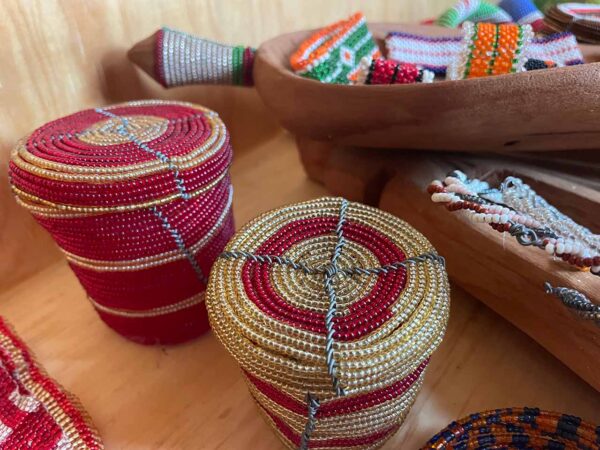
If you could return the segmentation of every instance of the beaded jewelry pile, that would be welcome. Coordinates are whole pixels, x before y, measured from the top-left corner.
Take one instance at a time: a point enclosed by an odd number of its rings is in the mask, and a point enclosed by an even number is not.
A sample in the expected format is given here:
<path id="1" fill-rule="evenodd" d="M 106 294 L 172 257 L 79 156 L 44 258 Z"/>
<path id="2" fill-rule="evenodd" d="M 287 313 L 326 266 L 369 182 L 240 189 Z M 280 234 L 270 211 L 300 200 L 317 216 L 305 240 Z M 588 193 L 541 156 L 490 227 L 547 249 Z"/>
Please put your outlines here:
<path id="1" fill-rule="evenodd" d="M 589 269 L 593 274 L 600 275 L 600 235 L 593 234 L 590 230 L 578 224 L 552 206 L 519 178 L 507 177 L 498 188 L 491 188 L 488 183 L 477 179 L 470 179 L 461 171 L 454 171 L 442 181 L 436 180 L 431 183 L 428 188 L 432 201 L 445 205 L 449 211 L 465 210 L 473 222 L 486 223 L 499 232 L 507 232 L 516 237 L 520 244 L 534 246 L 544 250 L 550 255 L 558 257 L 571 264 L 583 269 Z"/>
<path id="2" fill-rule="evenodd" d="M 65 390 L 54 380 L 48 376 L 35 360 L 27 347 L 4 320 L 0 317 L 0 448 L 8 450 L 21 449 L 66 450 L 72 449 L 83 450 L 100 450 L 104 448 L 97 431 L 77 398 Z"/>
<path id="3" fill-rule="evenodd" d="M 211 265 L 233 233 L 233 220 L 231 211 L 232 193 L 228 171 L 232 156 L 228 132 L 216 113 L 191 103 L 158 101 L 136 101 L 108 107 L 86 110 L 46 124 L 34 132 L 14 149 L 9 167 L 12 187 L 17 199 L 54 238 L 102 319 L 111 327 L 128 338 L 145 344 L 181 342 L 201 334 L 209 329 L 204 303 L 204 292 Z"/>
<path id="4" fill-rule="evenodd" d="M 437 74 L 446 74 L 448 67 L 470 55 L 472 41 L 475 36 L 473 32 L 474 25 L 467 25 L 467 34 L 465 38 L 457 37 L 434 37 L 401 32 L 393 32 L 388 34 L 385 41 L 388 57 L 393 60 L 412 64 L 431 71 Z M 523 55 L 527 61 L 531 59 L 550 62 L 550 67 L 583 64 L 583 58 L 574 35 L 570 33 L 561 33 L 547 36 L 532 37 L 526 46 L 522 48 Z M 527 70 L 526 63 L 522 66 Z"/>
<path id="5" fill-rule="evenodd" d="M 214 333 L 240 365 L 250 391 L 262 414 L 289 448 L 314 449 L 335 448 L 376 449 L 399 428 L 419 391 L 430 356 L 442 340 L 449 312 L 449 288 L 443 260 L 424 237 L 406 223 L 377 209 L 335 198 L 323 198 L 281 208 L 261 215 L 236 234 L 213 267 L 207 292 L 207 306 Z"/>
<path id="6" fill-rule="evenodd" d="M 600 426 L 595 426 L 575 416 L 554 412 L 543 411 L 537 408 L 525 408 L 498 409 L 472 414 L 460 420 L 453 422 L 433 437 L 421 450 L 480 449 L 577 449 L 596 450 L 600 449 Z"/>
<path id="7" fill-rule="evenodd" d="M 255 50 L 250 47 L 224 45 L 179 31 L 166 28 L 159 30 L 155 44 L 155 77 L 165 87 L 169 87 L 193 84 L 219 84 L 253 86 L 252 72 Z"/>
<path id="8" fill-rule="evenodd" d="M 290 64 L 296 74 L 326 83 L 349 84 L 355 80 L 359 70 L 361 58 L 376 59 L 380 56 L 379 50 L 369 30 L 365 19 L 362 13 L 357 13 L 347 19 L 337 22 L 318 31 L 301 44 L 297 50 L 290 58 Z"/>

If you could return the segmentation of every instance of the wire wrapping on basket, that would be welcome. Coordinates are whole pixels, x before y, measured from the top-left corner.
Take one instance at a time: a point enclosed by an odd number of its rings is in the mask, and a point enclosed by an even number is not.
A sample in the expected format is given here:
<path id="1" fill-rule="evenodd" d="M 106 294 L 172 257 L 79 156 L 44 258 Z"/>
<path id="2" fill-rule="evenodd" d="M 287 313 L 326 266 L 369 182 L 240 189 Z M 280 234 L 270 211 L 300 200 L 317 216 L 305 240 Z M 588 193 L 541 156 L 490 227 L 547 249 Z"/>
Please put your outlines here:
<path id="1" fill-rule="evenodd" d="M 320 199 L 265 213 L 236 234 L 214 266 L 210 277 L 207 299 L 210 319 L 217 336 L 242 367 L 247 384 L 263 415 L 289 448 L 357 447 L 369 448 L 387 439 L 397 428 L 408 411 L 420 386 L 430 354 L 439 343 L 447 316 L 447 281 L 443 267 L 443 260 L 419 234 L 403 222 L 380 211 L 340 199 Z"/>

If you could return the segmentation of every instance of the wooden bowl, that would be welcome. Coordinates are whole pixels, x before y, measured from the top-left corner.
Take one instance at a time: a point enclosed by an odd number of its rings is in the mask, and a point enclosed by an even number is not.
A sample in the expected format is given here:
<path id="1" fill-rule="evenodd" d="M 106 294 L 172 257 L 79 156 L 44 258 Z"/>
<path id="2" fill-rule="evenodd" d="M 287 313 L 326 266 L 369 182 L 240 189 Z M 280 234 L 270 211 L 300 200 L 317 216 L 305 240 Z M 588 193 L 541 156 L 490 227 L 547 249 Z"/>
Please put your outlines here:
<path id="1" fill-rule="evenodd" d="M 506 152 L 587 149 L 600 149 L 600 62 L 600 46 L 580 45 L 588 64 L 477 79 L 406 85 L 380 86 L 354 86 L 325 84 L 295 75 L 289 67 L 289 56 L 312 31 L 302 31 L 277 37 L 262 44 L 257 52 L 254 70 L 255 85 L 266 105 L 273 111 L 283 126 L 296 135 L 343 145 L 406 149 L 421 149 Z M 389 31 L 400 31 L 447 36 L 461 32 L 433 26 L 370 24 L 369 28 L 377 39 L 382 40 Z"/>

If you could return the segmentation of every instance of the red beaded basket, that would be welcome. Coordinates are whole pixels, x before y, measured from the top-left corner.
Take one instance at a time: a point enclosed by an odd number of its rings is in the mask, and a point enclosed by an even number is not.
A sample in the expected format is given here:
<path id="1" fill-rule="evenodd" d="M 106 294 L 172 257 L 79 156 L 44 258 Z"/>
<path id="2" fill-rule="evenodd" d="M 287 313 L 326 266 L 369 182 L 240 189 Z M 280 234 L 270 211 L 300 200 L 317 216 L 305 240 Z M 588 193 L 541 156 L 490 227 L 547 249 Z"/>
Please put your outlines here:
<path id="1" fill-rule="evenodd" d="M 442 340 L 449 311 L 449 288 L 443 260 L 423 236 L 403 221 L 377 209 L 335 198 L 324 198 L 281 208 L 265 213 L 247 225 L 234 236 L 213 267 L 207 292 L 207 306 L 215 334 L 241 366 L 248 388 L 260 411 L 287 447 L 293 449 L 376 449 L 397 430 L 408 413 L 422 384 L 430 357 Z"/>
<path id="2" fill-rule="evenodd" d="M 205 108 L 188 103 L 156 101 L 140 101 L 83 111 L 43 125 L 14 149 L 9 167 L 11 183 L 18 202 L 30 210 L 38 222 L 50 232 L 64 253 L 102 319 L 111 327 L 128 338 L 145 344 L 176 343 L 198 336 L 209 329 L 203 300 L 208 274 L 212 264 L 234 232 L 231 210 L 232 191 L 228 174 L 232 153 L 227 130 L 217 114 Z"/>

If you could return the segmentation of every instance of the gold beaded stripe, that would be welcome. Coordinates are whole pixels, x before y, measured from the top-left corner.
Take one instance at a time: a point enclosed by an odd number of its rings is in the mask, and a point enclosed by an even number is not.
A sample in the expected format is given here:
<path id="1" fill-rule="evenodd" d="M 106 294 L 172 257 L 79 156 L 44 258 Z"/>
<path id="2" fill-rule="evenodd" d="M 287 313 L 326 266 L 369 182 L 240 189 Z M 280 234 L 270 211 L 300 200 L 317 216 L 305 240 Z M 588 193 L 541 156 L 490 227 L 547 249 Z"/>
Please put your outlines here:
<path id="1" fill-rule="evenodd" d="M 219 259 L 213 266 L 207 292 L 207 305 L 212 326 L 217 336 L 243 368 L 254 375 L 303 402 L 308 391 L 323 401 L 335 397 L 327 370 L 325 346 L 326 336 L 300 329 L 263 313 L 247 296 L 241 276 L 246 259 Z M 338 374 L 348 396 L 388 386 L 412 373 L 439 345 L 447 322 L 449 306 L 449 289 L 446 273 L 442 265 L 430 259 L 421 263 L 408 265 L 406 269 L 406 285 L 392 306 L 392 318 L 377 329 L 357 340 L 346 342 L 336 341 L 333 346 L 335 359 L 338 363 Z M 239 231 L 226 247 L 225 252 L 237 251 L 254 253 L 263 242 L 287 224 L 296 220 L 320 217 L 339 217 L 341 199 L 324 198 L 286 207 L 263 214 Z M 387 237 L 404 252 L 407 258 L 435 252 L 433 247 L 422 235 L 400 219 L 376 209 L 350 202 L 347 211 L 347 220 L 372 228 Z M 312 284 L 296 282 L 294 288 L 309 289 L 308 293 L 302 290 L 291 300 L 286 299 L 292 294 L 292 287 L 282 288 L 286 276 L 282 269 L 272 269 L 277 289 L 289 303 L 311 297 L 310 309 L 328 309 L 328 299 L 323 290 L 319 296 L 310 291 Z M 327 244 L 315 248 L 316 258 L 329 262 L 336 240 L 334 235 Z M 368 284 L 378 275 L 354 275 Z M 346 276 L 340 276 L 335 287 L 342 292 Z M 346 261 L 340 260 L 340 264 L 358 265 L 361 261 Z"/>
<path id="2" fill-rule="evenodd" d="M 183 259 L 186 259 L 186 255 L 182 253 L 180 249 L 177 249 L 155 255 L 128 260 L 114 261 L 96 260 L 79 256 L 65 250 L 61 249 L 66 256 L 69 262 L 82 267 L 100 272 L 131 271 L 143 270 Z M 231 211 L 232 200 L 233 196 L 233 188 L 230 187 L 227 203 L 216 222 L 207 233 L 205 233 L 199 241 L 187 248 L 192 255 L 197 253 L 212 240 L 212 239 L 221 229 Z"/>
<path id="3" fill-rule="evenodd" d="M 318 426 L 311 436 L 311 442 L 318 439 L 337 438 L 341 435 L 345 437 L 359 437 L 375 433 L 402 422 L 409 411 L 422 385 L 424 378 L 423 372 L 416 381 L 401 395 L 378 405 L 348 414 L 319 418 Z M 248 388 L 256 402 L 270 412 L 282 419 L 299 435 L 305 430 L 306 416 L 295 413 L 276 403 L 256 388 L 251 382 L 247 382 Z"/>
<path id="4" fill-rule="evenodd" d="M 0 333 L 0 346 L 6 355 L 8 355 L 17 369 L 14 375 L 33 396 L 42 403 L 44 407 L 53 419 L 60 427 L 64 435 L 68 436 L 71 443 L 78 449 L 87 449 L 88 447 L 82 438 L 71 418 L 62 408 L 53 395 L 49 393 L 44 384 L 40 383 L 32 378 L 29 368 L 31 364 L 35 364 L 38 370 L 45 376 L 47 376 L 45 370 L 38 365 L 33 355 L 30 355 L 32 362 L 30 363 L 24 355 L 22 350 L 13 344 L 11 340 L 7 335 Z M 76 408 L 84 420 L 90 433 L 98 448 L 104 448 L 104 447 L 94 427 L 90 418 L 78 399 L 67 391 L 62 390 L 62 387 L 55 383 L 61 391 Z"/>
<path id="5" fill-rule="evenodd" d="M 201 292 L 201 293 L 179 302 L 164 306 L 141 310 L 137 310 L 108 307 L 97 302 L 89 296 L 88 298 L 94 307 L 98 310 L 104 313 L 122 317 L 133 318 L 146 318 L 162 316 L 193 307 L 205 301 L 205 292 Z"/>

